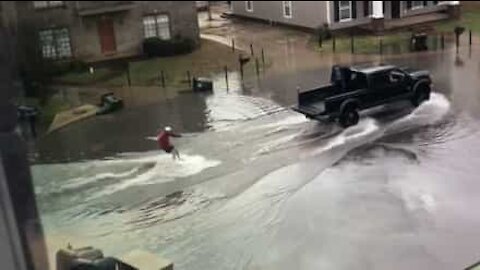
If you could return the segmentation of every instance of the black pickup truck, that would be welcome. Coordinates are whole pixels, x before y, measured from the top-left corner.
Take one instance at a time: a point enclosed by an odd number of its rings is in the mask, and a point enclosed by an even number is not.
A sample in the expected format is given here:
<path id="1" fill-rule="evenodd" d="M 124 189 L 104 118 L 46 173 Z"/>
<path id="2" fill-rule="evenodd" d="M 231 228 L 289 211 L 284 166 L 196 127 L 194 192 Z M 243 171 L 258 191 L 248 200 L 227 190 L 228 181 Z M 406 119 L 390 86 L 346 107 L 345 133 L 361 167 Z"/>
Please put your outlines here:
<path id="1" fill-rule="evenodd" d="M 298 93 L 298 105 L 292 109 L 303 114 L 309 118 L 324 121 L 333 121 L 337 120 L 344 127 L 352 126 L 357 124 L 359 120 L 359 111 L 381 105 L 401 100 L 410 100 L 413 105 L 417 106 L 430 98 L 432 80 L 428 71 L 406 69 L 388 65 L 376 66 L 359 68 L 335 66 L 332 68 L 331 83 L 325 86 L 307 91 Z"/>

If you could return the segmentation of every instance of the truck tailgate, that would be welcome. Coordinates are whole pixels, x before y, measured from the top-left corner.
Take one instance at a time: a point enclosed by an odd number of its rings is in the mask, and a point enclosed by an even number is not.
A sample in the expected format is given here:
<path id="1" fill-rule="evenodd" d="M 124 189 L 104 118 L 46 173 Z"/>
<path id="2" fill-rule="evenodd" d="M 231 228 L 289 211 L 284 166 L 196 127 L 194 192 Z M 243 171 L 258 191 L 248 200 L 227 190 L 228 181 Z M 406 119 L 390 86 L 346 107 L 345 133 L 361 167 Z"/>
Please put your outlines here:
<path id="1" fill-rule="evenodd" d="M 312 102 L 308 103 L 300 104 L 292 108 L 296 111 L 306 115 L 307 116 L 311 117 L 315 117 L 321 115 L 325 110 L 325 102 L 323 101 L 315 101 L 317 102 Z"/>

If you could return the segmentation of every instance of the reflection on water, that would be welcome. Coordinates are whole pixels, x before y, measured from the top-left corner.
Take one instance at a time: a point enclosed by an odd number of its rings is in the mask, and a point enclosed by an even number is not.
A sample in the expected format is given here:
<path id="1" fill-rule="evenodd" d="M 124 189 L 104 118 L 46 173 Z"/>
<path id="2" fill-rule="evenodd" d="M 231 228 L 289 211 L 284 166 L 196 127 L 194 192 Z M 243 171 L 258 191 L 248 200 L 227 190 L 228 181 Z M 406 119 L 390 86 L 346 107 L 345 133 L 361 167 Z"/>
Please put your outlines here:
<path id="1" fill-rule="evenodd" d="M 159 128 L 169 125 L 175 128 L 177 132 L 198 133 L 212 128 L 217 129 L 237 121 L 244 121 L 280 111 L 284 109 L 273 102 L 263 98 L 257 98 L 244 95 L 252 88 L 256 86 L 255 81 L 247 80 L 242 82 L 238 72 L 230 72 L 228 77 L 229 83 L 229 89 L 227 90 L 224 73 L 214 74 L 211 77 L 214 87 L 213 92 L 198 93 L 192 92 L 182 92 L 170 99 L 158 101 L 156 95 L 148 96 L 151 90 L 136 93 L 135 95 L 148 95 L 141 98 L 125 98 L 126 108 L 123 110 L 110 115 L 98 116 L 66 127 L 40 139 L 37 146 L 37 163 L 54 162 L 70 162 L 78 160 L 103 158 L 124 152 L 147 151 L 156 147 L 152 141 L 145 140 L 145 137 L 155 136 Z M 133 89 L 128 93 L 135 93 Z M 158 92 L 163 91 L 158 87 Z"/>
<path id="2" fill-rule="evenodd" d="M 77 123 L 41 138 L 38 144 L 38 150 L 39 156 L 37 162 L 70 161 L 108 157 L 120 152 L 146 151 L 151 149 L 156 145 L 151 141 L 147 141 L 144 137 L 156 135 L 157 130 L 165 125 L 171 125 L 181 132 L 199 132 L 207 129 L 207 120 L 203 111 L 207 110 L 204 96 L 187 93 L 179 95 L 171 100 L 133 108 L 128 108 L 111 115 L 100 116 Z"/>

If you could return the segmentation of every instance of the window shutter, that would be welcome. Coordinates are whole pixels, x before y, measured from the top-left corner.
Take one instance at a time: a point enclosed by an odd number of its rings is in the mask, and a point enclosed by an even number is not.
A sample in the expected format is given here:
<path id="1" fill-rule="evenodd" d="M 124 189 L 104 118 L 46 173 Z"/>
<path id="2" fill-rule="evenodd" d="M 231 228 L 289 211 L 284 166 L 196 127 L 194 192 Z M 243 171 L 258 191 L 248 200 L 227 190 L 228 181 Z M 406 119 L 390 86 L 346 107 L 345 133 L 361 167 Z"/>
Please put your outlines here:
<path id="1" fill-rule="evenodd" d="M 435 5 L 438 5 L 438 1 L 433 1 L 434 6 Z"/>
<path id="2" fill-rule="evenodd" d="M 334 21 L 337 22 L 339 21 L 339 2 L 337 1 L 333 1 L 334 3 Z M 330 14 L 327 15 L 330 16 Z"/>
<path id="3" fill-rule="evenodd" d="M 425 8 L 428 4 L 428 1 L 423 1 L 423 5 Z"/>
<path id="4" fill-rule="evenodd" d="M 407 9 L 411 9 L 412 7 L 412 1 L 406 1 L 407 7 Z"/>
<path id="5" fill-rule="evenodd" d="M 355 19 L 357 18 L 357 4 L 356 6 L 357 1 L 351 1 L 352 9 L 352 18 Z"/>
<path id="6" fill-rule="evenodd" d="M 364 16 L 364 17 L 368 17 L 370 14 L 369 5 L 370 1 L 361 1 L 363 2 Z"/>

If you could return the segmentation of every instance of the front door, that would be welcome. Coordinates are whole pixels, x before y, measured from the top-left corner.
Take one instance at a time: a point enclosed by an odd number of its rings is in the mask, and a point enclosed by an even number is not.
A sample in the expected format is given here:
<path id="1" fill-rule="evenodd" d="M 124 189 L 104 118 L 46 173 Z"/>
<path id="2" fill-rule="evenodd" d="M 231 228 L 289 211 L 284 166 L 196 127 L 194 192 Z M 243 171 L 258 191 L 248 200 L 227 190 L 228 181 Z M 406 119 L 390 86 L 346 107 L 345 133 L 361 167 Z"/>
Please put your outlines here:
<path id="1" fill-rule="evenodd" d="M 400 7 L 401 1 L 390 1 L 391 5 L 391 13 L 392 18 L 400 18 Z"/>
<path id="2" fill-rule="evenodd" d="M 106 18 L 101 18 L 98 22 L 97 26 L 98 28 L 98 32 L 101 48 L 102 53 L 104 54 L 108 54 L 115 53 L 116 51 L 116 42 L 113 24 L 113 22 L 111 18 L 105 17 Z"/>

